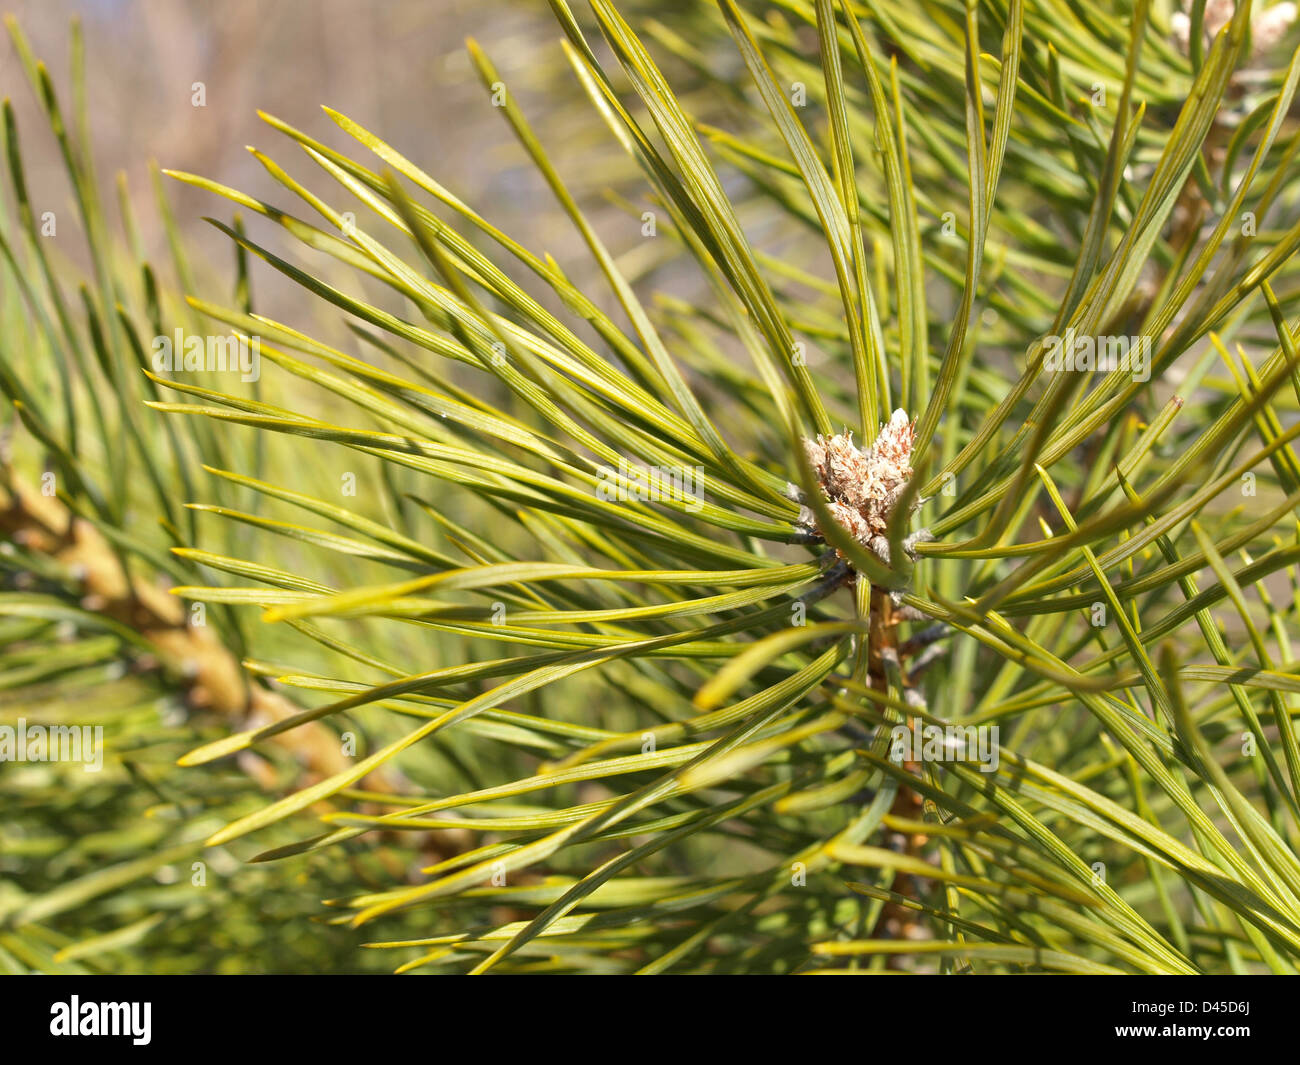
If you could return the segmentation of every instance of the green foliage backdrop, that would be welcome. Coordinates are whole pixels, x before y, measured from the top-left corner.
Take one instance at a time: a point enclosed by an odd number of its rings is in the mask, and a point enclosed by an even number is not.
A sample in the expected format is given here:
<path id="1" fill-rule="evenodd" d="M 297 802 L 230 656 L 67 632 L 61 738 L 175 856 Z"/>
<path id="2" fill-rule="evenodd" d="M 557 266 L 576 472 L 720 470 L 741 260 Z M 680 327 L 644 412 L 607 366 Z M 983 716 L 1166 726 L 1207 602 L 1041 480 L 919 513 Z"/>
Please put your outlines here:
<path id="1" fill-rule="evenodd" d="M 587 253 L 580 264 L 520 244 L 405 150 L 403 130 L 372 130 L 329 108 L 313 133 L 272 115 L 261 195 L 172 170 L 164 176 L 205 190 L 237 263 L 234 282 L 197 276 L 177 235 L 166 274 L 111 235 L 89 150 L 90 111 L 77 82 L 67 111 L 15 25 L 10 31 L 66 161 L 92 269 L 83 283 L 45 238 L 24 182 L 19 133 L 8 109 L 0 382 L 9 401 L 0 719 L 104 724 L 107 765 L 1 765 L 0 963 L 14 971 L 350 970 L 564 972 L 1295 972 L 1300 963 L 1300 772 L 1295 655 L 1300 420 L 1296 34 L 1263 5 L 978 0 L 695 2 L 652 12 L 553 0 L 555 93 L 582 102 L 589 126 L 575 143 L 547 135 L 550 97 L 517 96 L 493 63 L 494 42 L 468 43 L 486 122 L 505 121 Z M 897 408 L 915 423 L 910 479 L 874 546 L 837 522 L 802 441 L 848 431 L 866 447 Z M 157 371 L 150 342 L 175 330 L 256 340 L 262 373 Z M 1146 362 L 1062 370 L 1057 339 L 1128 343 Z M 614 170 L 600 226 L 569 182 L 614 148 L 636 165 Z M 927 725 L 995 741 L 996 759 L 900 747 Z M 292 321 L 258 314 L 254 278 L 278 276 L 299 289 Z M 634 470 L 697 471 L 700 490 L 645 498 Z M 337 317 L 352 330 L 350 351 L 314 339 Z"/>

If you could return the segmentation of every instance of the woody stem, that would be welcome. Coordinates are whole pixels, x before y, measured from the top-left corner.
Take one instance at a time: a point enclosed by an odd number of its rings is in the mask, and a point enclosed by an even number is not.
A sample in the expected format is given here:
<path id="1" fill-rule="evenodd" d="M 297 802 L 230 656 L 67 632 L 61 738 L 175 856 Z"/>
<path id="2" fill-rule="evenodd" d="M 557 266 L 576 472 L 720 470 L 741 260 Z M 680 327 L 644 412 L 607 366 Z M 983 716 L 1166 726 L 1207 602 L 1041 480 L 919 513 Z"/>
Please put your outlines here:
<path id="1" fill-rule="evenodd" d="M 887 591 L 873 587 L 871 593 L 868 670 L 872 688 L 888 695 L 888 683 L 885 666 L 886 656 L 896 658 L 898 650 L 897 632 L 898 620 L 894 606 Z M 873 938 L 904 938 L 915 916 L 893 903 L 886 903 L 872 931 Z M 922 797 L 915 789 L 903 784 L 897 791 L 890 813 L 895 817 L 918 821 L 922 813 Z M 894 878 L 890 889 L 901 896 L 914 897 L 918 894 L 916 883 L 911 875 L 899 872 Z M 893 833 L 890 839 L 891 847 L 912 855 L 919 847 L 919 837 L 909 834 Z M 903 762 L 903 768 L 910 773 L 920 772 L 916 762 Z M 913 727 L 913 719 L 909 716 L 906 723 L 909 730 Z M 906 685 L 907 677 L 904 672 L 903 679 Z"/>

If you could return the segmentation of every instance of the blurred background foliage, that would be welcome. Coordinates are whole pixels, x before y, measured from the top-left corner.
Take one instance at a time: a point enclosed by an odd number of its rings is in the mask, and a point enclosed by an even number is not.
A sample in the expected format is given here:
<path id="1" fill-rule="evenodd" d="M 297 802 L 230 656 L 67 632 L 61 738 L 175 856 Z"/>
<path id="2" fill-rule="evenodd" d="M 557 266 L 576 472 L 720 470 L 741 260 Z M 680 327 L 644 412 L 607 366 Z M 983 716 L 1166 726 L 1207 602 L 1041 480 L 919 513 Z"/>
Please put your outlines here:
<path id="1" fill-rule="evenodd" d="M 297 291 L 271 271 L 236 262 L 226 238 L 201 221 L 200 194 L 162 178 L 157 161 L 239 181 L 261 170 L 242 147 L 265 131 L 256 108 L 302 116 L 330 98 L 377 119 L 385 115 L 419 127 L 424 150 L 454 161 L 462 183 L 482 187 L 521 227 L 540 235 L 548 221 L 531 210 L 523 167 L 498 164 L 507 135 L 495 125 L 466 149 L 469 120 L 463 33 L 490 25 L 511 40 L 520 71 L 528 72 L 539 13 L 473 4 L 152 4 L 16 4 L 0 76 L 7 104 L 3 306 L 5 390 L 41 415 L 57 412 L 66 385 L 69 406 L 58 433 L 66 462 L 49 462 L 20 427 L 12 405 L 5 415 L 3 667 L 0 721 L 103 725 L 109 756 L 101 773 L 59 763 L 0 766 L 0 914 L 0 960 L 10 972 L 296 972 L 392 970 L 387 958 L 358 949 L 356 932 L 332 929 L 321 917 L 321 895 L 409 875 L 438 848 L 407 845 L 304 859 L 294 871 L 239 863 L 223 850 L 202 850 L 201 837 L 266 791 L 291 787 L 340 765 L 342 745 L 333 732 L 206 774 L 180 772 L 174 761 L 213 725 L 223 729 L 280 710 L 273 697 L 238 677 L 237 657 L 250 651 L 237 618 L 216 614 L 212 640 L 189 641 L 182 604 L 153 593 L 184 576 L 166 548 L 191 539 L 201 522 L 182 505 L 199 497 L 200 463 L 218 458 L 251 475 L 294 461 L 271 442 L 235 432 L 194 436 L 165 427 L 142 406 L 146 382 L 123 370 L 154 335 L 207 330 L 181 297 L 187 291 L 285 310 Z M 104 506 L 73 532 L 70 507 L 41 495 L 41 473 L 92 470 Z M 337 494 L 343 472 L 310 464 L 295 468 L 294 487 Z M 37 61 L 48 72 L 69 137 L 66 156 L 47 111 Z M 232 554 L 248 538 L 221 523 L 208 546 Z M 329 395 L 294 396 L 269 383 L 269 396 L 328 412 Z M 336 314 L 314 317 L 324 337 L 349 337 Z M 445 652 L 421 638 L 393 654 L 441 657 Z M 161 469 L 166 528 L 145 469 Z M 380 478 L 373 466 L 351 466 L 358 478 Z M 435 757 L 423 769 L 435 777 L 444 764 Z M 391 61 L 396 48 L 421 61 Z M 270 661 L 275 639 L 256 645 Z"/>

